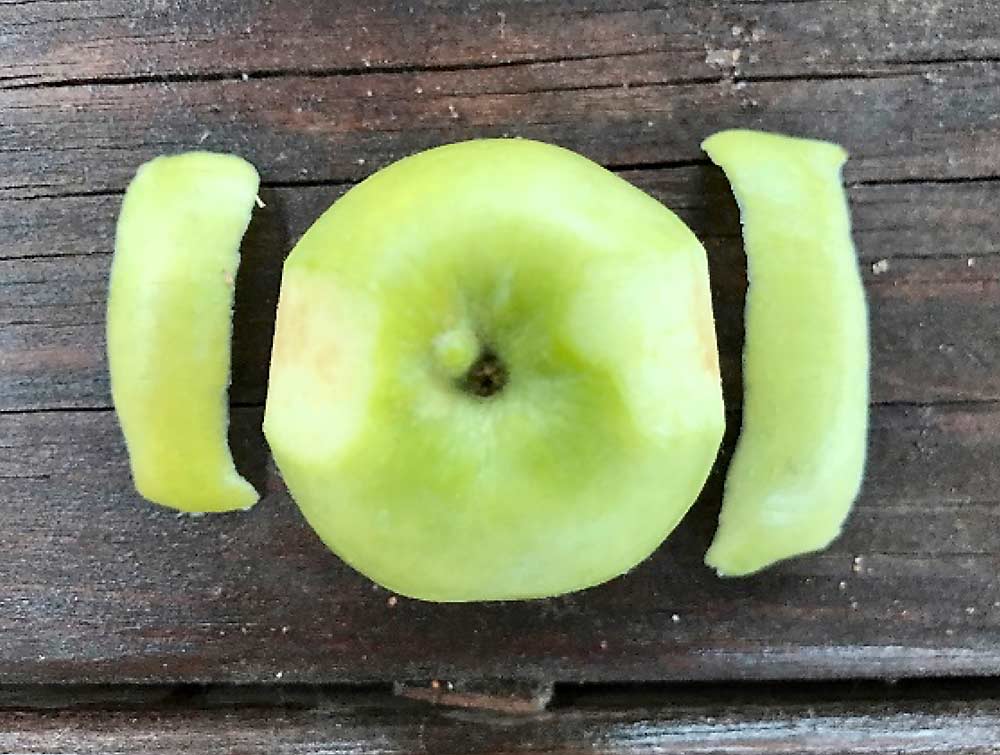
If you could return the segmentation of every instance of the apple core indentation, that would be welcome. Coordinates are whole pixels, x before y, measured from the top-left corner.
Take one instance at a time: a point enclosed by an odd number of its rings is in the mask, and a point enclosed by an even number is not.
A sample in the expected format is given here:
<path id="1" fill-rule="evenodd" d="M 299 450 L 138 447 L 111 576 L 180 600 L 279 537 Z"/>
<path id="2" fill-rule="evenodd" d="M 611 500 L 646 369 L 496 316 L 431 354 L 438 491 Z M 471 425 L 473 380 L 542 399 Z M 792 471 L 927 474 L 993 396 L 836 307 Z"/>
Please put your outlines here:
<path id="1" fill-rule="evenodd" d="M 493 350 L 485 348 L 469 369 L 462 382 L 462 386 L 465 391 L 480 398 L 491 398 L 502 392 L 508 381 L 509 375 L 505 364 Z"/>

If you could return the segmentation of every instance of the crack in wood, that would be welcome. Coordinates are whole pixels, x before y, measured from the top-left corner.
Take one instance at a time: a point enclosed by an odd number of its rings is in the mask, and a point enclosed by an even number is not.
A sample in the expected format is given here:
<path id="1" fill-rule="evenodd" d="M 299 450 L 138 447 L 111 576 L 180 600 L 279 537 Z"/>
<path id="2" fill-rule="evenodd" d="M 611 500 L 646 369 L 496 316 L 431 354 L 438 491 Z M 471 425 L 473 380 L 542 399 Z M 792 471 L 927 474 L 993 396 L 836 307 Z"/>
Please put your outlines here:
<path id="1" fill-rule="evenodd" d="M 1000 175 L 988 174 L 976 176 L 914 177 L 893 178 L 877 179 L 864 179 L 850 182 L 845 185 L 849 188 L 867 186 L 892 186 L 915 185 L 960 184 L 994 183 L 1000 181 Z"/>
<path id="2" fill-rule="evenodd" d="M 532 707 L 506 712 L 531 714 L 546 709 L 552 712 L 666 705 L 682 710 L 708 705 L 717 709 L 733 706 L 787 707 L 806 708 L 831 704 L 848 705 L 876 702 L 887 707 L 912 703 L 995 701 L 1000 695 L 1000 678 L 988 675 L 925 679 L 915 678 L 890 681 L 860 678 L 788 681 L 750 680 L 739 683 L 701 682 L 572 682 L 553 680 L 492 679 L 423 681 L 265 684 L 189 683 L 112 684 L 92 683 L 50 684 L 0 684 L 0 711 L 70 711 L 79 709 L 143 711 L 202 710 L 257 708 L 296 710 L 322 709 L 354 704 L 409 708 L 408 699 L 425 699 L 408 693 L 412 690 L 484 689 L 497 698 L 536 699 Z"/>
<path id="3" fill-rule="evenodd" d="M 652 685 L 575 688 L 557 684 L 555 701 L 546 711 L 450 711 L 396 697 L 379 688 L 329 688 L 287 685 L 255 686 L 245 692 L 223 687 L 152 686 L 78 688 L 29 687 L 7 695 L 11 704 L 0 708 L 0 747 L 6 752 L 126 753 L 155 749 L 159 752 L 232 751 L 286 755 L 305 752 L 465 752 L 483 755 L 514 753 L 625 752 L 650 755 L 666 752 L 711 752 L 720 755 L 763 755 L 780 751 L 816 755 L 882 752 L 962 753 L 968 755 L 995 753 L 1000 742 L 1000 708 L 994 698 L 995 680 L 972 677 L 919 686 L 853 683 L 762 685 Z"/>
<path id="4" fill-rule="evenodd" d="M 871 409 L 886 408 L 911 408 L 916 409 L 949 408 L 964 408 L 973 409 L 993 407 L 1000 405 L 1000 397 L 992 398 L 959 399 L 945 398 L 917 402 L 902 400 L 873 401 L 868 404 Z M 11 416 L 54 413 L 56 414 L 85 412 L 90 413 L 113 412 L 115 407 L 110 404 L 96 404 L 89 406 L 41 406 L 16 408 L 0 407 L 0 416 Z M 265 401 L 233 402 L 229 404 L 231 410 L 242 409 L 262 409 L 265 405 Z M 738 410 L 740 405 L 731 405 L 727 413 Z"/>
<path id="5" fill-rule="evenodd" d="M 572 55 L 460 63 L 447 63 L 428 65 L 394 65 L 342 66 L 326 68 L 291 68 L 229 70 L 214 72 L 145 74 L 70 78 L 0 86 L 0 90 L 56 89 L 83 86 L 129 86 L 147 84 L 186 83 L 262 80 L 289 78 L 312 78 L 319 79 L 383 74 L 400 75 L 428 73 L 471 72 L 554 64 L 628 58 L 647 55 L 657 50 L 643 50 L 574 56 Z"/>
<path id="6" fill-rule="evenodd" d="M 42 193 L 27 195 L 5 196 L 0 195 L 0 201 L 25 201 L 49 199 L 80 198 L 110 196 L 118 196 L 124 194 L 124 188 L 108 188 L 106 189 L 100 189 L 80 191 L 73 191 L 50 193 Z M 11 188 L 0 186 L 0 191 L 12 191 L 17 189 L 18 187 Z"/>
<path id="7" fill-rule="evenodd" d="M 847 189 L 866 187 L 951 184 L 991 184 L 1000 182 L 1000 175 L 989 175 L 976 176 L 905 177 L 878 179 L 864 179 L 848 181 L 844 184 Z M 602 166 L 609 170 L 618 173 L 641 171 L 667 171 L 692 167 L 704 167 L 712 165 L 708 158 L 682 159 L 623 163 L 611 162 Z M 0 202 L 24 202 L 78 198 L 122 196 L 126 187 L 106 187 L 93 190 L 27 194 L 0 194 Z M 364 179 L 331 177 L 316 179 L 261 180 L 261 189 L 285 189 L 331 187 L 352 187 Z M 0 192 L 13 192 L 29 187 L 26 185 L 0 186 Z M 891 230 L 882 224 L 878 230 Z M 60 255 L 47 255 L 53 258 Z"/>
<path id="8" fill-rule="evenodd" d="M 640 57 L 663 52 L 659 47 L 603 54 L 550 56 L 461 63 L 348 66 L 321 68 L 253 68 L 185 73 L 180 71 L 156 73 L 78 77 L 38 81 L 20 81 L 26 78 L 40 78 L 42 74 L 27 74 L 0 78 L 0 82 L 13 80 L 19 83 L 0 84 L 0 89 L 7 91 L 83 87 L 114 87 L 156 84 L 267 80 L 290 78 L 312 78 L 319 79 L 373 75 L 404 75 L 428 73 L 471 72 Z M 843 80 L 874 80 L 912 76 L 915 68 L 929 65 L 951 66 L 1000 63 L 1000 56 L 973 56 L 914 59 L 887 59 L 866 61 L 872 65 L 899 66 L 905 70 L 835 71 L 807 71 L 778 74 L 741 74 L 737 68 L 730 72 L 712 76 L 692 76 L 626 84 L 625 88 L 688 86 L 721 83 L 728 81 L 746 84 Z M 532 94 L 610 89 L 618 85 L 605 85 L 528 88 L 487 93 L 496 95 L 509 94 Z"/>

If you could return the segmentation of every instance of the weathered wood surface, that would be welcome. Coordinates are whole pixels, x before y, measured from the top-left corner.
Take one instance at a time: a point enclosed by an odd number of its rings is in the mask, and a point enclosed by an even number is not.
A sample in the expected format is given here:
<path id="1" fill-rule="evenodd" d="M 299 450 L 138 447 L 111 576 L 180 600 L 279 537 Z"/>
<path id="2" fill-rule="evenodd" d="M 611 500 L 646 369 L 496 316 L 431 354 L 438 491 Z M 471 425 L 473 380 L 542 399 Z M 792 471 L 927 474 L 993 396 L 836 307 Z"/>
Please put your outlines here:
<path id="1" fill-rule="evenodd" d="M 272 755 L 311 753 L 362 753 L 380 755 L 426 752 L 438 755 L 499 755 L 503 753 L 649 755 L 670 752 L 715 755 L 771 755 L 779 752 L 800 755 L 856 755 L 878 753 L 985 755 L 1000 750 L 1000 709 L 995 700 L 952 702 L 921 700 L 789 701 L 745 697 L 737 704 L 718 692 L 696 697 L 664 693 L 657 696 L 588 695 L 545 712 L 519 716 L 439 709 L 387 698 L 375 693 L 339 697 L 311 694 L 302 699 L 273 689 L 270 702 L 281 708 L 235 707 L 198 698 L 192 701 L 163 700 L 158 708 L 132 707 L 116 710 L 0 711 L 0 754 L 33 755 L 70 752 L 80 755 L 130 755 L 134 753 L 230 753 Z"/>
<path id="2" fill-rule="evenodd" d="M 296 2 L 126 3 L 121 0 L 0 0 L 0 520 L 0 681 L 347 681 L 498 676 L 563 680 L 772 679 L 1000 674 L 1000 536 L 997 531 L 1000 442 L 1000 132 L 1000 5 L 996 2 L 677 2 L 654 7 L 634 2 Z M 540 137 L 582 151 L 653 193 L 689 221 L 710 251 L 727 395 L 738 406 L 743 267 L 734 205 L 719 173 L 705 162 L 697 144 L 712 130 L 739 124 L 833 138 L 854 154 L 846 173 L 872 312 L 873 392 L 871 459 L 864 493 L 843 537 L 828 551 L 742 581 L 719 581 L 700 564 L 718 509 L 721 465 L 693 513 L 655 556 L 627 577 L 579 595 L 533 603 L 438 607 L 390 599 L 328 553 L 302 523 L 270 464 L 258 427 L 281 260 L 299 233 L 347 186 L 394 158 L 444 141 L 498 134 Z M 255 214 L 238 287 L 233 436 L 240 465 L 268 496 L 253 513 L 191 520 L 141 504 L 131 489 L 123 447 L 109 405 L 102 340 L 105 285 L 119 194 L 141 159 L 196 146 L 244 153 L 261 168 L 267 208 Z M 49 732 L 98 730 L 105 724 L 81 717 L 36 723 Z M 313 724 L 289 723 L 289 748 Z M 172 726 L 149 716 L 135 732 Z M 207 730 L 226 723 L 209 715 L 200 724 Z"/>
<path id="3" fill-rule="evenodd" d="M 878 407 L 874 410 L 869 481 L 845 535 L 826 553 L 786 564 L 750 580 L 720 581 L 700 563 L 714 525 L 719 486 L 715 479 L 695 511 L 656 556 L 625 578 L 576 596 L 529 603 L 437 606 L 392 599 L 330 555 L 303 524 L 267 461 L 259 433 L 260 409 L 236 410 L 234 432 L 242 467 L 270 495 L 252 513 L 190 520 L 140 504 L 130 488 L 126 463 L 112 413 L 106 411 L 7 414 L 2 417 L 7 451 L 0 470 L 4 515 L 5 590 L 0 599 L 0 672 L 7 681 L 267 680 L 324 681 L 508 675 L 577 680 L 731 679 L 1000 673 L 995 494 L 1000 473 L 993 461 L 1000 452 L 1000 409 L 991 403 L 964 406 Z"/>
<path id="4" fill-rule="evenodd" d="M 878 403 L 950 400 L 992 400 L 1000 398 L 1000 372 L 994 357 L 1000 353 L 1000 328 L 983 327 L 983 322 L 1000 322 L 1000 258 L 990 256 L 1000 238 L 1000 181 L 994 183 L 855 186 L 851 189 L 859 245 L 872 309 L 873 399 Z M 110 403 L 103 345 L 105 295 L 119 196 L 0 200 L 0 231 L 8 240 L 0 255 L 0 346 L 5 368 L 0 374 L 0 410 L 109 407 Z M 240 280 L 232 399 L 239 404 L 260 404 L 265 397 L 268 360 L 282 254 L 345 187 L 298 187 L 262 190 L 267 207 L 258 213 L 246 242 Z M 741 311 L 745 273 L 736 207 L 720 174 L 709 165 L 621 173 L 678 211 L 704 241 L 710 250 L 727 394 L 738 402 Z M 889 270 L 875 274 L 871 266 L 885 259 Z"/>
<path id="5" fill-rule="evenodd" d="M 0 152 L 0 195 L 25 196 L 121 190 L 139 161 L 163 152 L 198 147 L 240 152 L 260 168 L 266 182 L 352 181 L 403 155 L 444 142 L 480 136 L 524 136 L 562 143 L 610 167 L 661 165 L 705 160 L 699 146 L 705 136 L 721 128 L 747 126 L 832 138 L 844 142 L 854 156 L 847 179 L 866 182 L 993 177 L 1000 162 L 996 115 L 1000 106 L 1000 66 L 982 61 L 933 64 L 864 77 L 733 78 L 730 68 L 707 80 L 670 80 L 671 58 L 648 61 L 625 57 L 609 72 L 581 60 L 452 71 L 431 71 L 266 78 L 45 86 L 0 90 L 0 139 L 13 147 Z"/>
<path id="6" fill-rule="evenodd" d="M 1000 57 L 996 0 L 961 0 L 941 5 L 880 0 L 865 3 L 836 0 L 748 0 L 639 3 L 628 0 L 541 2 L 537 0 L 493 0 L 489 2 L 370 0 L 364 3 L 299 0 L 290 4 L 261 0 L 225 0 L 209 3 L 177 3 L 166 0 L 75 0 L 5 0 L 0 3 L 0 24 L 7 46 L 1 82 L 11 85 L 64 85 L 81 81 L 119 79 L 308 72 L 318 75 L 379 69 L 472 68 L 542 60 L 613 58 L 659 53 L 670 56 L 670 75 L 693 77 L 714 74 L 705 51 L 740 49 L 745 52 L 736 62 L 745 73 L 766 76 L 813 74 L 867 74 L 896 66 Z"/>

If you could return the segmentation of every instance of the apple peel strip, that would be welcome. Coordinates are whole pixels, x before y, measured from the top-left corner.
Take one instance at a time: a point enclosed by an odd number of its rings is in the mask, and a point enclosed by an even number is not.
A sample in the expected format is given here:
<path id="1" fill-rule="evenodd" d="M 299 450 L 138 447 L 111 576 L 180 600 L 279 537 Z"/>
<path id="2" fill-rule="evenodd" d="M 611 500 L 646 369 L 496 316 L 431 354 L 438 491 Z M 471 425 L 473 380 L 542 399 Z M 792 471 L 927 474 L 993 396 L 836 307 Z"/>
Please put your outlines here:
<path id="1" fill-rule="evenodd" d="M 259 184 L 256 168 L 237 156 L 204 152 L 195 152 L 157 158 L 142 165 L 126 191 L 117 227 L 107 311 L 107 344 L 112 397 L 125 438 L 136 489 L 148 500 L 182 512 L 201 513 L 248 509 L 259 499 L 254 487 L 237 473 L 227 441 L 232 322 L 235 280 L 240 259 L 239 244 L 248 227 Z"/>

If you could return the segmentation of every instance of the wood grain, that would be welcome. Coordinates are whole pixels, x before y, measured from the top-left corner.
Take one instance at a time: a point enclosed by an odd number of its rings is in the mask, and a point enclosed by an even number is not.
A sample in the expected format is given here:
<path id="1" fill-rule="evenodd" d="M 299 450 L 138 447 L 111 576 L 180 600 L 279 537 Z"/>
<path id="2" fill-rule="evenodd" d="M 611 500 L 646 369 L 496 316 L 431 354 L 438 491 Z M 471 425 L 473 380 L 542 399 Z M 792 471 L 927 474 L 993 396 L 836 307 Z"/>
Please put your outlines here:
<path id="1" fill-rule="evenodd" d="M 8 681 L 288 681 L 329 682 L 494 676 L 565 680 L 749 679 L 900 676 L 1000 673 L 1000 587 L 997 583 L 995 492 L 1000 484 L 1000 408 L 993 404 L 874 408 L 868 477 L 862 497 L 843 537 L 830 550 L 743 580 L 719 580 L 700 563 L 714 528 L 719 490 L 717 475 L 690 516 L 657 554 L 626 577 L 574 596 L 526 603 L 440 606 L 392 599 L 327 552 L 300 518 L 269 463 L 259 431 L 260 409 L 236 410 L 233 434 L 240 466 L 268 496 L 251 513 L 191 519 L 141 503 L 130 488 L 126 457 L 112 413 L 104 411 L 1 414 L 0 499 L 4 524 L 0 538 L 5 565 L 0 596 L 0 677 Z"/>
<path id="2" fill-rule="evenodd" d="M 393 160 L 440 143 L 484 136 L 521 136 L 559 143 L 614 168 L 705 160 L 699 144 L 710 133 L 728 127 L 754 127 L 843 141 L 853 156 L 848 181 L 993 178 L 1000 160 L 999 121 L 993 118 L 1000 107 L 1000 66 L 990 62 L 941 63 L 924 72 L 909 71 L 864 77 L 682 81 L 658 81 L 673 62 L 665 56 L 644 62 L 631 58 L 627 71 L 602 72 L 585 60 L 454 71 L 411 71 L 315 77 L 292 75 L 275 78 L 88 85 L 0 90 L 0 142 L 13 147 L 0 151 L 0 196 L 25 196 L 121 190 L 139 162 L 161 153 L 200 147 L 239 153 L 259 167 L 265 182 L 352 181 Z"/>
<path id="3" fill-rule="evenodd" d="M 751 0 L 706 3 L 695 0 L 661 3 L 604 0 L 596 3 L 505 0 L 470 4 L 461 0 L 408 1 L 372 0 L 365 2 L 306 0 L 280 4 L 259 0 L 222 0 L 208 4 L 110 0 L 63 3 L 50 0 L 18 0 L 0 4 L 0 27 L 5 33 L 2 76 L 7 85 L 59 85 L 84 80 L 309 72 L 318 75 L 347 71 L 486 67 L 499 67 L 542 59 L 631 57 L 653 52 L 669 56 L 671 73 L 678 77 L 714 77 L 727 65 L 747 75 L 777 76 L 855 73 L 864 75 L 901 65 L 959 59 L 995 59 L 1000 56 L 1000 42 L 995 23 L 1000 7 L 995 0 L 959 0 L 943 5 L 875 0 L 871 2 Z"/>
<path id="4" fill-rule="evenodd" d="M 873 400 L 880 403 L 1000 399 L 1000 372 L 995 367 L 1000 350 L 1000 330 L 982 323 L 1000 321 L 1000 262 L 993 254 L 1000 239 L 1000 219 L 992 209 L 1000 203 L 1000 181 L 983 184 L 914 184 L 852 187 L 851 196 L 871 310 L 873 349 Z M 0 233 L 10 228 L 0 264 L 0 410 L 110 407 L 104 348 L 104 309 L 114 222 L 120 196 L 51 198 L 25 201 L 0 200 Z M 281 264 L 292 243 L 346 187 L 271 188 L 261 192 L 268 206 L 257 213 L 247 239 L 239 282 L 232 398 L 238 405 L 263 403 Z M 677 211 L 704 241 L 712 259 L 712 277 L 727 397 L 738 403 L 745 268 L 736 207 L 719 172 L 709 165 L 650 171 L 623 171 L 623 175 Z"/>
<path id="5" fill-rule="evenodd" d="M 632 0 L 330 3 L 313 0 L 188 3 L 111 0 L 0 0 L 0 640 L 0 683 L 335 682 L 513 677 L 531 681 L 740 680 L 1000 674 L 1000 544 L 996 536 L 1000 441 L 1000 219 L 1000 4 L 995 0 L 936 3 L 836 0 L 640 3 Z M 546 139 L 583 152 L 655 195 L 689 222 L 709 249 L 727 397 L 738 410 L 742 296 L 746 284 L 735 207 L 722 178 L 697 146 L 713 130 L 731 126 L 766 128 L 839 140 L 853 153 L 846 174 L 872 315 L 873 400 L 869 472 L 862 498 L 842 538 L 828 551 L 739 582 L 718 580 L 700 564 L 718 510 L 724 457 L 697 507 L 659 553 L 626 577 L 579 595 L 521 604 L 434 606 L 390 598 L 329 554 L 304 525 L 269 462 L 259 425 L 281 260 L 304 229 L 341 191 L 389 161 L 446 141 L 502 134 Z M 233 440 L 240 466 L 267 495 L 252 513 L 201 519 L 180 518 L 137 501 L 109 400 L 103 360 L 103 308 L 114 221 L 123 188 L 141 160 L 194 147 L 239 152 L 261 168 L 267 208 L 257 213 L 245 244 L 236 313 Z M 209 747 L 283 752 L 340 748 L 500 752 L 530 741 L 541 751 L 654 751 L 675 742 L 703 752 L 791 750 L 828 753 L 897 748 L 986 752 L 997 714 L 993 708 L 832 709 L 818 734 L 808 711 L 739 713 L 709 723 L 704 709 L 687 719 L 660 705 L 610 714 L 557 712 L 513 732 L 500 726 L 438 733 L 438 714 L 391 707 L 383 729 L 359 713 L 188 712 L 189 730 L 172 714 L 8 714 L 1 722 L 0 751 L 184 749 L 194 734 Z"/>
<path id="6" fill-rule="evenodd" d="M 697 701 L 665 695 L 623 700 L 602 695 L 544 713 L 518 717 L 445 711 L 402 701 L 387 701 L 375 694 L 325 698 L 320 706 L 272 708 L 187 707 L 169 704 L 164 709 L 37 711 L 0 712 L 0 753 L 26 755 L 72 752 L 81 755 L 184 752 L 289 755 L 304 753 L 400 753 L 429 752 L 441 755 L 495 755 L 525 752 L 564 755 L 591 753 L 642 755 L 669 752 L 700 753 L 715 755 L 760 755 L 789 752 L 804 755 L 860 755 L 864 753 L 903 752 L 914 755 L 945 752 L 955 755 L 984 755 L 1000 748 L 1000 709 L 995 701 L 940 702 L 931 700 L 797 703 L 762 700 L 737 705 L 723 697 Z"/>

